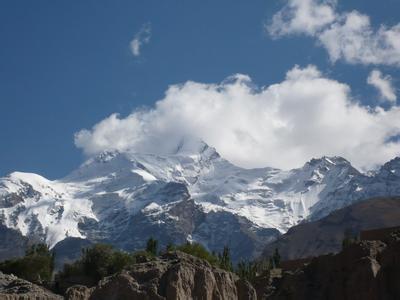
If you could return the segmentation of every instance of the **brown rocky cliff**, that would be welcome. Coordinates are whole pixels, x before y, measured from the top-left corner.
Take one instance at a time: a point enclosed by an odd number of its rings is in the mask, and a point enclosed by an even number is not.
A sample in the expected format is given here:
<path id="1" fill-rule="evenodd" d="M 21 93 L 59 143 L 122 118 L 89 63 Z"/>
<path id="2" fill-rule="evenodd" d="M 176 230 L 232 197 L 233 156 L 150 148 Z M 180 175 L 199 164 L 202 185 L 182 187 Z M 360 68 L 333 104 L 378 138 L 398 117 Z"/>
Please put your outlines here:
<path id="1" fill-rule="evenodd" d="M 315 258 L 307 266 L 300 270 L 293 272 L 286 272 L 281 279 L 276 282 L 274 286 L 275 290 L 267 296 L 258 296 L 262 299 L 331 299 L 372 300 L 385 299 L 389 300 L 400 299 L 400 241 L 393 241 L 387 245 L 380 241 L 362 241 L 349 246 L 341 252 L 335 255 L 326 255 Z"/>
<path id="2" fill-rule="evenodd" d="M 240 279 L 237 275 L 211 266 L 208 262 L 181 252 L 175 252 L 166 254 L 149 262 L 134 265 L 122 272 L 105 278 L 99 282 L 97 286 L 89 289 L 81 286 L 74 286 L 67 290 L 66 299 L 72 300 L 101 299 L 144 299 L 161 299 L 171 300 L 202 299 L 206 300 L 223 299 L 231 300 L 240 299 L 257 299 L 254 288 L 248 283 Z"/>

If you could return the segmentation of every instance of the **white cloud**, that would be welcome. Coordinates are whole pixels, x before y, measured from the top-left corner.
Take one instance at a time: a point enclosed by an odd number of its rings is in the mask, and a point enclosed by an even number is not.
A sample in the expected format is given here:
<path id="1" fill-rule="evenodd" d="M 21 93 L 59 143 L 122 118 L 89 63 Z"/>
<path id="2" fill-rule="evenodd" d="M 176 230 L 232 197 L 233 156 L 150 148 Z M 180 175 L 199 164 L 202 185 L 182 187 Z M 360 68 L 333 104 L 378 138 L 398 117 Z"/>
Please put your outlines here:
<path id="1" fill-rule="evenodd" d="M 342 59 L 348 63 L 359 64 L 374 64 L 391 65 L 400 66 L 400 24 L 390 28 L 382 26 L 377 30 L 372 29 L 369 17 L 354 11 L 344 15 L 329 27 L 324 30 L 318 37 L 319 41 L 327 50 L 332 61 L 336 61 Z"/>
<path id="2" fill-rule="evenodd" d="M 284 35 L 296 33 L 297 34 L 306 34 L 313 35 L 321 29 L 335 20 L 335 9 L 336 1 L 326 1 L 304 0 L 290 0 L 280 11 L 273 16 L 271 23 L 267 25 L 267 29 L 272 36 L 278 37 Z"/>
<path id="3" fill-rule="evenodd" d="M 369 16 L 356 11 L 340 13 L 335 12 L 335 2 L 324 0 L 288 0 L 288 3 L 282 9 L 273 16 L 272 21 L 266 28 L 273 37 L 278 37 L 293 34 L 304 34 L 315 37 L 318 43 L 326 49 L 332 61 L 334 62 L 340 59 L 353 64 L 376 64 L 400 66 L 400 23 L 392 27 L 388 27 L 381 25 L 378 29 L 374 29 L 371 24 Z"/>
<path id="4" fill-rule="evenodd" d="M 149 23 L 145 23 L 141 28 L 135 35 L 133 40 L 130 43 L 130 47 L 131 51 L 134 56 L 140 56 L 141 52 L 141 47 L 145 44 L 149 43 L 151 36 L 151 24 Z"/>
<path id="5" fill-rule="evenodd" d="M 124 118 L 114 114 L 100 122 L 89 130 L 82 130 L 75 135 L 75 144 L 87 154 L 92 155 L 107 149 L 127 150 L 145 153 L 170 153 L 175 150 L 181 138 L 187 136 L 200 138 L 217 149 L 222 156 L 241 166 L 250 167 L 273 166 L 283 168 L 289 168 L 301 165 L 310 158 L 326 155 L 340 155 L 350 159 L 357 167 L 368 167 L 384 162 L 400 153 L 400 142 L 390 138 L 400 133 L 400 110 L 396 105 L 386 111 L 380 108 L 372 109 L 362 106 L 351 99 L 350 90 L 347 85 L 323 76 L 315 66 L 300 68 L 296 66 L 286 74 L 286 78 L 282 82 L 261 88 L 256 88 L 247 75 L 235 75 L 219 84 L 206 84 L 189 81 L 183 84 L 173 85 L 168 88 L 163 99 L 157 102 L 154 108 L 143 111 L 136 111 Z"/>
<path id="6" fill-rule="evenodd" d="M 387 100 L 391 102 L 396 102 L 397 98 L 395 89 L 392 83 L 392 80 L 390 76 L 383 76 L 383 74 L 378 70 L 372 70 L 367 79 L 367 83 L 373 86 L 379 91 L 380 95 L 383 100 Z"/>

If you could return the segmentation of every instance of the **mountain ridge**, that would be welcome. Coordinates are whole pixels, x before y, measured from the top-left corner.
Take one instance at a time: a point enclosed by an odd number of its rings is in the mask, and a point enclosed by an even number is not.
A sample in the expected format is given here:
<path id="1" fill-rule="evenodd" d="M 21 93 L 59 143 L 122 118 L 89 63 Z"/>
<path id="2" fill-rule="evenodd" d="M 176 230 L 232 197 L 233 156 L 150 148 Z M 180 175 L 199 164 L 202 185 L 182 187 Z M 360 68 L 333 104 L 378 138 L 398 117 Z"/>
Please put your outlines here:
<path id="1" fill-rule="evenodd" d="M 395 197 L 381 197 L 368 199 L 332 212 L 327 216 L 318 220 L 300 224 L 293 227 L 275 241 L 267 245 L 263 252 L 263 256 L 268 257 L 274 253 L 275 249 L 279 250 L 282 260 L 289 260 L 307 258 L 338 252 L 342 249 L 342 243 L 345 238 L 358 238 L 360 231 L 381 228 L 386 228 L 395 227 L 400 225 L 400 196 Z"/>
<path id="2" fill-rule="evenodd" d="M 357 171 L 346 159 L 339 157 L 325 157 L 310 160 L 300 168 L 285 171 L 274 168 L 245 169 L 234 165 L 220 156 L 216 150 L 203 142 L 188 140 L 178 145 L 175 152 L 167 155 L 143 154 L 129 152 L 107 151 L 89 159 L 77 169 L 62 179 L 51 181 L 37 174 L 16 172 L 0 179 L 0 222 L 8 228 L 19 231 L 23 236 L 39 239 L 54 247 L 58 242 L 70 237 L 87 239 L 93 242 L 106 241 L 128 250 L 142 246 L 143 242 L 151 235 L 160 238 L 163 244 L 169 242 L 199 241 L 212 251 L 217 246 L 230 245 L 235 258 L 250 257 L 260 254 L 264 245 L 300 222 L 322 218 L 332 211 L 373 196 L 400 195 L 400 170 L 397 158 L 385 164 L 372 177 Z M 250 245 L 237 245 L 236 236 L 239 241 Z M 142 236 L 136 236 L 134 232 L 141 232 Z"/>

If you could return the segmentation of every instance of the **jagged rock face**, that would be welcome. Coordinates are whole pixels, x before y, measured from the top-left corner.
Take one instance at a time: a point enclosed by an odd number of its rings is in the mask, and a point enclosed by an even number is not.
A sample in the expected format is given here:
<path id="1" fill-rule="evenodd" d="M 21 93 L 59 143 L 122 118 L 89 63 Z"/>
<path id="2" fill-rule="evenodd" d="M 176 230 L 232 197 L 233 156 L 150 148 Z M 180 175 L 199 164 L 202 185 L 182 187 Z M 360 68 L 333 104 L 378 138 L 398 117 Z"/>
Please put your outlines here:
<path id="1" fill-rule="evenodd" d="M 213 267 L 207 262 L 189 255 L 179 252 L 167 254 L 153 261 L 134 265 L 127 270 L 101 280 L 98 285 L 92 288 L 87 288 L 80 286 L 75 286 L 68 289 L 66 293 L 66 299 L 70 300 L 103 299 L 153 299 L 157 300 L 168 299 L 180 300 L 193 299 L 202 299 L 206 300 L 210 299 L 256 299 L 256 295 L 255 291 L 250 284 L 238 278 L 235 274 L 219 269 Z"/>
<path id="2" fill-rule="evenodd" d="M 243 217 L 223 211 L 212 211 L 207 213 L 192 199 L 181 201 L 164 206 L 162 210 L 154 209 L 147 209 L 138 213 L 127 221 L 123 230 L 117 232 L 113 235 L 102 238 L 95 236 L 88 236 L 89 240 L 99 242 L 109 243 L 121 249 L 128 251 L 146 248 L 147 237 L 152 237 L 158 240 L 161 249 L 163 249 L 169 244 L 182 244 L 188 241 L 196 241 L 208 246 L 208 248 L 217 251 L 221 251 L 221 245 L 228 245 L 232 250 L 232 261 L 238 261 L 244 257 L 251 257 L 259 255 L 262 251 L 267 243 L 273 241 L 280 235 L 278 230 L 274 229 L 266 229 L 257 227 L 247 219 Z M 95 227 L 100 223 L 94 223 L 90 230 L 91 233 L 101 231 Z M 76 250 L 75 254 L 79 255 L 80 251 Z M 56 249 L 62 248 L 57 244 Z"/>
<path id="3" fill-rule="evenodd" d="M 79 168 L 63 179 L 51 181 L 38 175 L 16 172 L 0 179 L 0 223 L 27 238 L 44 241 L 51 247 L 68 238 L 87 239 L 90 243 L 107 242 L 129 251 L 142 248 L 146 240 L 151 236 L 160 240 L 162 247 L 170 242 L 181 243 L 187 240 L 201 242 L 211 251 L 220 251 L 224 245 L 230 246 L 234 260 L 251 258 L 259 255 L 262 247 L 293 226 L 302 222 L 322 218 L 334 210 L 374 196 L 400 195 L 399 159 L 388 162 L 374 176 L 367 176 L 354 169 L 349 162 L 339 157 L 314 159 L 297 169 L 286 171 L 270 168 L 246 169 L 235 166 L 221 157 L 212 147 L 200 142 L 179 145 L 176 152 L 164 156 L 126 152 L 105 152 L 90 159 Z M 8 258 L 4 254 L 0 259 Z"/>
<path id="4" fill-rule="evenodd" d="M 285 260 L 311 257 L 329 253 L 335 253 L 340 251 L 342 247 L 342 242 L 345 236 L 346 232 L 356 235 L 362 230 L 399 226 L 400 224 L 400 197 L 384 197 L 363 201 L 342 209 L 338 210 L 319 220 L 298 225 L 293 227 L 285 234 L 279 237 L 275 242 L 268 244 L 264 250 L 263 255 L 265 257 L 271 256 L 277 247 L 281 256 Z"/>
<path id="5" fill-rule="evenodd" d="M 0 272 L 0 299 L 13 300 L 29 299 L 44 300 L 60 300 L 64 298 L 60 296 L 55 294 L 43 288 L 24 280 L 12 275 L 7 275 Z"/>
<path id="6" fill-rule="evenodd" d="M 387 245 L 380 241 L 363 241 L 350 246 L 338 254 L 321 256 L 313 259 L 311 263 L 302 269 L 295 272 L 287 272 L 283 276 L 276 284 L 275 289 L 266 299 L 358 299 L 369 299 L 373 300 L 384 299 L 400 299 L 400 289 L 398 283 L 400 272 L 400 262 L 398 258 L 400 251 L 400 240 Z"/>

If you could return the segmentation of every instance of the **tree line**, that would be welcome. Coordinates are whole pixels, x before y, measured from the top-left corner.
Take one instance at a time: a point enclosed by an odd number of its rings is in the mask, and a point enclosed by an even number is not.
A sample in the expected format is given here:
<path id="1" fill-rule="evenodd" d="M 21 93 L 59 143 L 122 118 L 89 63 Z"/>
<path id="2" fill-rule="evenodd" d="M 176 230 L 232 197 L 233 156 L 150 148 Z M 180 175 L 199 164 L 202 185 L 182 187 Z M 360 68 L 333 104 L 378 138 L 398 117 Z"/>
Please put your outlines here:
<path id="1" fill-rule="evenodd" d="M 35 283 L 45 285 L 59 293 L 64 293 L 67 288 L 76 284 L 82 284 L 90 287 L 96 285 L 98 281 L 105 277 L 121 271 L 130 265 L 153 260 L 158 256 L 168 252 L 179 251 L 192 255 L 207 261 L 213 266 L 235 273 L 241 277 L 250 281 L 260 274 L 264 274 L 273 268 L 278 267 L 280 262 L 280 256 L 278 251 L 276 250 L 273 256 L 267 259 L 254 261 L 242 261 L 235 265 L 232 262 L 231 255 L 229 247 L 225 246 L 220 253 L 210 252 L 202 245 L 198 243 L 187 243 L 180 245 L 169 244 L 163 249 L 159 249 L 158 241 L 153 238 L 148 238 L 146 245 L 146 249 L 133 252 L 128 252 L 116 249 L 112 246 L 107 244 L 96 244 L 90 247 L 82 249 L 81 255 L 79 259 L 71 263 L 66 263 L 61 271 L 54 274 L 54 262 L 56 253 L 50 249 L 46 244 L 40 244 L 34 245 L 28 248 L 24 257 L 4 261 L 0 263 L 0 271 L 7 274 L 13 274 L 19 277 Z"/>

